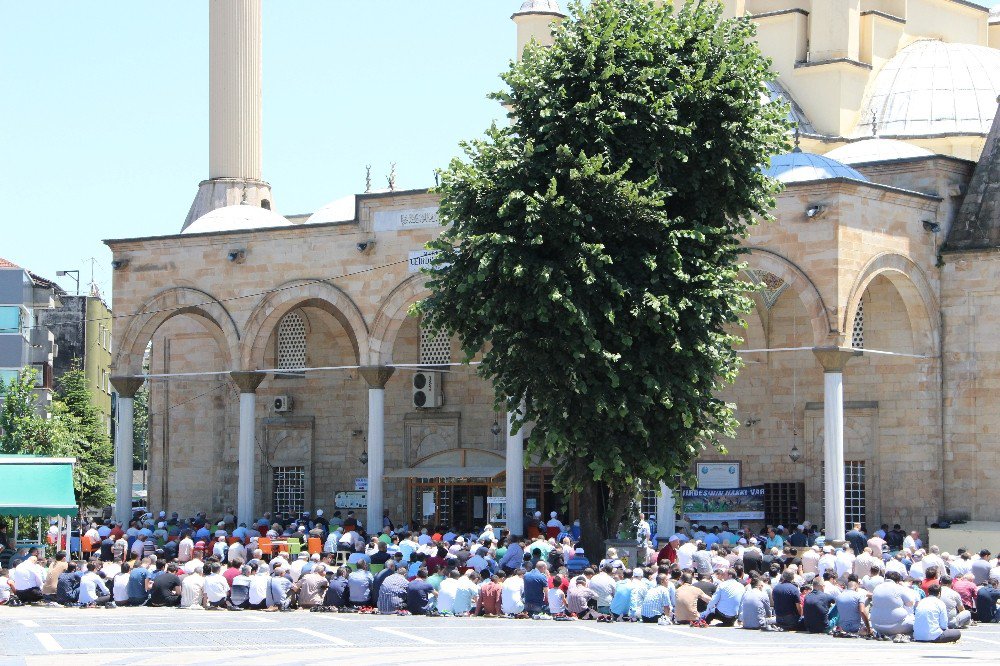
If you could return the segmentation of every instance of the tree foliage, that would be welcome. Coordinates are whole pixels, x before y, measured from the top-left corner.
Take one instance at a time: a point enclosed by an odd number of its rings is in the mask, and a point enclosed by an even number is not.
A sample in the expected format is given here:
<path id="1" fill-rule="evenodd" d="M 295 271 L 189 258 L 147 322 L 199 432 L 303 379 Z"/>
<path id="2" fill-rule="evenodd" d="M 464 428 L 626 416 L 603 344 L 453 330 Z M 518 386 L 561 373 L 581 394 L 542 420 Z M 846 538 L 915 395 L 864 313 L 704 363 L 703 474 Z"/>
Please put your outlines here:
<path id="1" fill-rule="evenodd" d="M 518 423 L 533 423 L 527 451 L 558 462 L 555 482 L 559 490 L 580 492 L 584 531 L 594 537 L 612 534 L 633 500 L 640 480 L 670 479 L 684 473 L 702 449 L 735 432 L 733 409 L 715 396 L 736 377 L 740 364 L 727 331 L 749 307 L 745 284 L 738 279 L 741 244 L 754 217 L 767 217 L 776 187 L 758 168 L 785 146 L 786 110 L 763 95 L 770 67 L 752 40 L 754 27 L 745 19 L 722 20 L 717 2 L 690 2 L 682 10 L 638 0 L 594 0 L 586 7 L 574 2 L 550 49 L 532 45 L 502 77 L 509 89 L 493 96 L 515 110 L 510 128 L 490 127 L 484 138 L 463 143 L 465 158 L 453 160 L 441 176 L 441 222 L 449 226 L 430 247 L 439 251 L 430 270 L 431 296 L 416 307 L 431 324 L 456 334 L 469 358 L 482 351 L 481 375 L 493 382 L 503 408 L 514 411 L 524 400 Z"/>
<path id="2" fill-rule="evenodd" d="M 114 502 L 113 473 L 113 449 L 106 425 L 93 401 L 87 376 L 77 361 L 59 378 L 58 405 L 77 422 L 76 434 L 79 445 L 76 485 L 77 499 L 83 506 L 102 507 Z"/>

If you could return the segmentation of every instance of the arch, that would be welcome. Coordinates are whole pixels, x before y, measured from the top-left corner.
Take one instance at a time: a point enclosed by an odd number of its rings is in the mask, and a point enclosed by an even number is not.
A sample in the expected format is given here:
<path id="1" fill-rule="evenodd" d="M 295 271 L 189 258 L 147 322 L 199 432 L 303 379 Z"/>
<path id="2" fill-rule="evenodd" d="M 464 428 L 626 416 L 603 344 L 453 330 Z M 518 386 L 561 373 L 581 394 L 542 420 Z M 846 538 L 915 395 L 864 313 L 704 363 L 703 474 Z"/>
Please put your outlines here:
<path id="1" fill-rule="evenodd" d="M 881 275 L 887 278 L 899 294 L 905 306 L 910 323 L 913 336 L 913 348 L 915 353 L 928 354 L 936 354 L 938 345 L 938 329 L 935 318 L 930 315 L 939 311 L 937 301 L 929 282 L 921 269 L 907 257 L 893 253 L 882 253 L 872 258 L 859 273 L 850 292 L 844 311 L 844 331 L 851 331 L 846 322 L 853 322 L 860 302 L 867 288 L 875 278 Z"/>
<path id="2" fill-rule="evenodd" d="M 780 278 L 788 285 L 788 289 L 797 295 L 809 317 L 813 335 L 813 345 L 826 344 L 835 329 L 829 311 L 817 286 L 800 267 L 778 253 L 764 248 L 753 247 L 748 249 L 749 255 L 748 268 L 767 271 Z"/>
<path id="3" fill-rule="evenodd" d="M 333 316 L 343 327 L 348 336 L 357 362 L 366 357 L 368 330 L 359 308 L 345 292 L 326 281 L 318 280 L 297 280 L 286 283 L 262 298 L 254 308 L 244 327 L 244 335 L 239 357 L 243 369 L 260 369 L 263 365 L 267 342 L 272 332 L 284 315 L 295 309 L 306 307 L 315 307 Z"/>
<path id="4" fill-rule="evenodd" d="M 393 347 L 400 328 L 405 320 L 408 306 L 431 293 L 426 284 L 429 278 L 425 275 L 419 273 L 409 277 L 394 288 L 380 306 L 372 325 L 368 346 L 369 355 L 367 363 L 373 365 L 383 365 L 392 363 Z"/>
<path id="5" fill-rule="evenodd" d="M 121 338 L 112 365 L 116 375 L 135 375 L 142 374 L 143 357 L 147 346 L 157 329 L 174 316 L 185 315 L 193 317 L 200 321 L 215 338 L 227 360 L 227 369 L 237 369 L 232 365 L 239 356 L 240 335 L 232 316 L 219 300 L 206 292 L 190 287 L 173 287 L 160 292 L 142 306 L 137 314 L 132 315 Z"/>

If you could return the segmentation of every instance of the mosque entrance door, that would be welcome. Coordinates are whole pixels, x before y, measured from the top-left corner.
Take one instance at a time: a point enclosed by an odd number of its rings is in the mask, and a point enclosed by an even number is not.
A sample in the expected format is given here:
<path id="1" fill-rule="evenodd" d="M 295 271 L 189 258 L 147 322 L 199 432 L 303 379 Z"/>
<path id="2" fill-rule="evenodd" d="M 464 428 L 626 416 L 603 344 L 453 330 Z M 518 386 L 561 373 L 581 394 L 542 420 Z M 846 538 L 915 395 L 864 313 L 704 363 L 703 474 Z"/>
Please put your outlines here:
<path id="1" fill-rule="evenodd" d="M 410 514 L 414 522 L 430 529 L 440 526 L 462 532 L 482 529 L 484 525 L 491 522 L 497 523 L 496 517 L 497 505 L 491 502 L 489 498 L 503 495 L 504 490 L 503 479 L 474 479 L 441 478 L 437 479 L 414 479 L 410 484 Z"/>

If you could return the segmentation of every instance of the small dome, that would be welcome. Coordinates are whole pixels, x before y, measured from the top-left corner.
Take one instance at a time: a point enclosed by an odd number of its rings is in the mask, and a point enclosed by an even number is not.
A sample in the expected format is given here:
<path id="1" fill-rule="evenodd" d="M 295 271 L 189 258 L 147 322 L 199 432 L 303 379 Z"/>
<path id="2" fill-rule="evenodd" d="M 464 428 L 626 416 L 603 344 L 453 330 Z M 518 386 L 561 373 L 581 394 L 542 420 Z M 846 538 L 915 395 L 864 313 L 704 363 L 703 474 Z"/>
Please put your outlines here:
<path id="1" fill-rule="evenodd" d="M 521 7 L 515 15 L 530 13 L 550 13 L 562 15 L 562 12 L 558 0 L 524 0 Z"/>
<path id="2" fill-rule="evenodd" d="M 809 134 L 816 134 L 815 130 L 801 108 L 792 98 L 785 88 L 778 81 L 770 81 L 765 84 L 766 88 L 764 95 L 769 101 L 783 100 L 789 104 L 789 111 L 787 115 L 787 120 L 797 126 L 802 133 Z"/>
<path id="3" fill-rule="evenodd" d="M 934 155 L 931 151 L 907 142 L 892 139 L 872 138 L 854 142 L 825 153 L 826 157 L 836 160 L 846 165 L 873 162 L 878 162 L 929 156 Z"/>
<path id="4" fill-rule="evenodd" d="M 989 23 L 996 23 L 1000 22 L 1000 6 L 990 8 L 989 19 Z"/>
<path id="5" fill-rule="evenodd" d="M 855 136 L 871 136 L 873 121 L 878 134 L 892 137 L 937 135 L 946 133 L 986 135 L 989 131 L 997 108 L 997 97 L 1000 92 L 1000 50 L 976 45 L 946 43 L 935 40 L 920 40 L 899 51 L 876 75 L 861 113 Z"/>
<path id="6" fill-rule="evenodd" d="M 349 195 L 338 199 L 324 206 L 315 212 L 306 220 L 305 224 L 331 223 L 338 222 L 348 222 L 354 220 L 356 211 L 356 199 L 355 195 Z"/>
<path id="7" fill-rule="evenodd" d="M 183 234 L 210 233 L 229 231 L 292 226 L 291 222 L 277 213 L 260 207 L 248 205 L 233 205 L 216 209 L 202 216 L 193 222 L 182 232 Z"/>
<path id="8" fill-rule="evenodd" d="M 769 167 L 765 171 L 765 175 L 776 179 L 785 184 L 844 178 L 865 182 L 869 182 L 866 177 L 854 169 L 836 160 L 822 155 L 800 152 L 793 152 L 776 156 L 771 158 Z"/>

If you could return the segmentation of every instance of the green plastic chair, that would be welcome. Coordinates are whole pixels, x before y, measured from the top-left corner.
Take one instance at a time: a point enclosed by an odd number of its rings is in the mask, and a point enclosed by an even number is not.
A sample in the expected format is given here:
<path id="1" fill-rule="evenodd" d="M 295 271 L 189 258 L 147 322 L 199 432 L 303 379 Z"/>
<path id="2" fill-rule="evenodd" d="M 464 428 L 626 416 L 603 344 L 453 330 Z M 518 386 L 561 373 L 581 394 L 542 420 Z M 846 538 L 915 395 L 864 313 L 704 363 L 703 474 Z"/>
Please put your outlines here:
<path id="1" fill-rule="evenodd" d="M 297 556 L 301 551 L 301 542 L 296 539 L 290 539 L 288 544 L 290 556 Z"/>
<path id="2" fill-rule="evenodd" d="M 369 570 L 374 575 L 380 572 L 384 569 L 384 564 L 371 564 Z"/>

